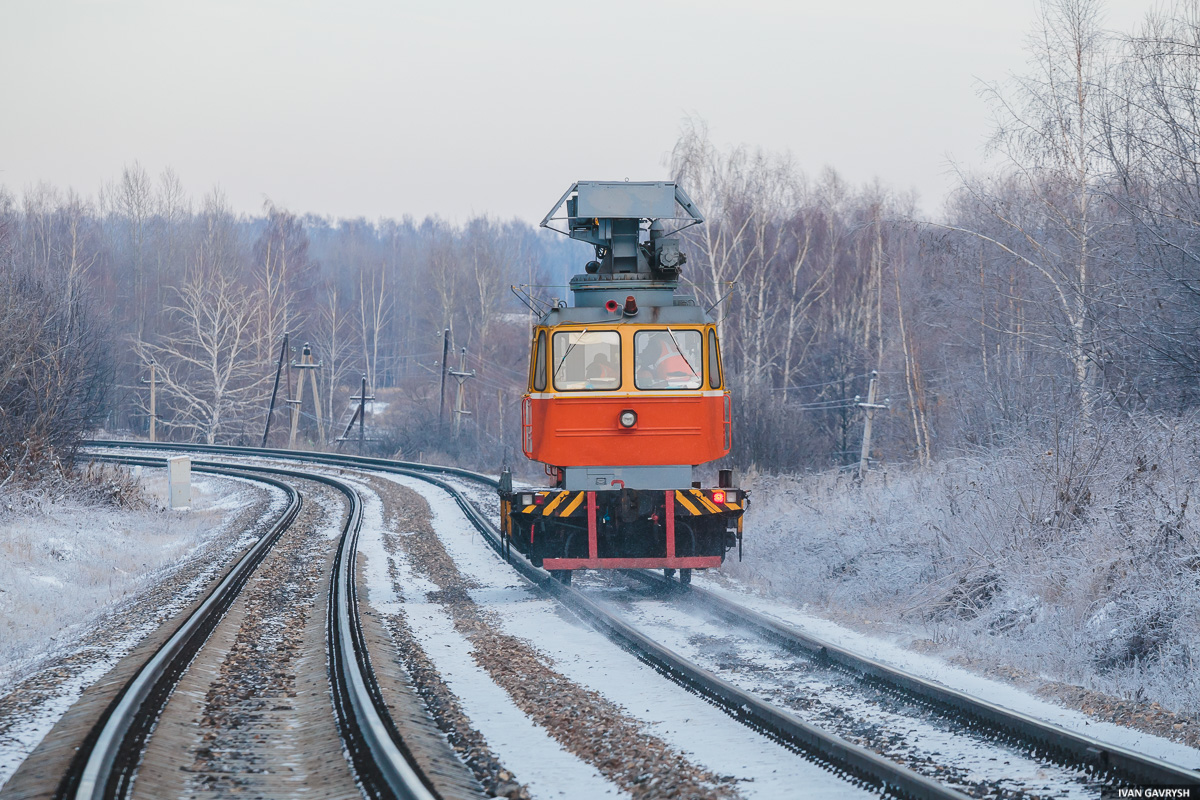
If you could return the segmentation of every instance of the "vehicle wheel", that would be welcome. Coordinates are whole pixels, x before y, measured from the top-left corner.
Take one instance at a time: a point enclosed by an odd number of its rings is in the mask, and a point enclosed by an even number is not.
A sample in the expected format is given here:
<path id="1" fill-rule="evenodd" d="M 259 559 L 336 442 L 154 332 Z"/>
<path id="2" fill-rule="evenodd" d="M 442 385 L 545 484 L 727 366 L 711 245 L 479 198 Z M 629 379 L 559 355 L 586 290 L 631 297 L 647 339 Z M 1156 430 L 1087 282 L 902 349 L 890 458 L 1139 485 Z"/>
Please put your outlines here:
<path id="1" fill-rule="evenodd" d="M 683 585 L 690 585 L 692 577 L 692 568 L 681 568 L 679 572 L 679 582 Z"/>
<path id="2" fill-rule="evenodd" d="M 669 578 L 674 577 L 676 570 L 673 568 L 664 568 L 663 571 L 664 577 Z"/>
<path id="3" fill-rule="evenodd" d="M 565 585 L 571 585 L 572 579 L 572 570 L 551 570 L 550 573 L 556 580 Z"/>

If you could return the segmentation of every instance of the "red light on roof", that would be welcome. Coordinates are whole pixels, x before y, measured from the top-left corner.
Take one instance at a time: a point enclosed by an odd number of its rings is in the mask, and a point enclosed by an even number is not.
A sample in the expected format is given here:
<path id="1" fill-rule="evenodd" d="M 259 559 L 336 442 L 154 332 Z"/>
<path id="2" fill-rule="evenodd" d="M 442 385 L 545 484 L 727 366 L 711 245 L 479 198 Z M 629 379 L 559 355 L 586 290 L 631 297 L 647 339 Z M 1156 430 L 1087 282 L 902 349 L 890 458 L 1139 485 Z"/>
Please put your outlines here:
<path id="1" fill-rule="evenodd" d="M 714 503 L 720 504 L 724 504 L 726 501 L 726 492 L 719 490 L 714 490 L 712 494 L 712 499 Z"/>
<path id="2" fill-rule="evenodd" d="M 634 295 L 629 295 L 626 299 L 623 311 L 624 314 L 628 316 L 635 316 L 638 312 L 638 308 Z"/>

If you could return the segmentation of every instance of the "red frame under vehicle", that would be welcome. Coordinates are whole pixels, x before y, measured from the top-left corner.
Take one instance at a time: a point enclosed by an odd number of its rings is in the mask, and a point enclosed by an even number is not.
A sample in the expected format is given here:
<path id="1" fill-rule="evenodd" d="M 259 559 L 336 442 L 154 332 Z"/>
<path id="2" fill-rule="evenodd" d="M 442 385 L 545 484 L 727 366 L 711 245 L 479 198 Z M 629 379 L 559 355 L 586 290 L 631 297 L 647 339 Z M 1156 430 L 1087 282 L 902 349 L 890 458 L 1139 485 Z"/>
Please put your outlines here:
<path id="1" fill-rule="evenodd" d="M 667 553 L 665 558 L 598 558 L 597 517 L 596 492 L 587 492 L 587 511 L 589 556 L 585 558 L 545 558 L 542 566 L 548 570 L 569 570 L 585 568 L 615 569 L 626 568 L 701 568 L 719 567 L 722 562 L 722 556 L 696 556 L 676 557 L 675 552 L 675 490 L 667 490 L 665 494 L 666 506 L 665 520 Z"/>

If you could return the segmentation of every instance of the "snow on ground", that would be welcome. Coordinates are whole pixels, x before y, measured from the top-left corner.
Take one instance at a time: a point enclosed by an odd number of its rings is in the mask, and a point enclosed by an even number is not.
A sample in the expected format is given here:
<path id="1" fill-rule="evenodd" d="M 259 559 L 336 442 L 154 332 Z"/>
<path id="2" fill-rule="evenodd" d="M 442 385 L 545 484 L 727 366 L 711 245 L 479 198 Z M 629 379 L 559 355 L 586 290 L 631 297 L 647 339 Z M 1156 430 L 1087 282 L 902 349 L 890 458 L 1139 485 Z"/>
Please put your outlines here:
<path id="1" fill-rule="evenodd" d="M 647 725 L 647 730 L 688 756 L 695 763 L 720 775 L 737 776 L 739 790 L 746 798 L 772 798 L 793 796 L 798 786 L 804 786 L 806 798 L 872 796 L 732 720 L 728 715 L 668 680 L 591 629 L 562 614 L 557 603 L 538 594 L 486 544 L 449 495 L 425 482 L 401 476 L 386 476 L 420 493 L 430 505 L 435 529 L 460 570 L 482 585 L 472 593 L 477 602 L 500 615 L 507 633 L 528 640 L 553 661 L 555 668 L 580 685 L 593 689 Z M 576 790 L 571 796 L 589 796 L 586 791 Z M 479 671 L 478 680 L 487 681 L 486 675 Z M 436 645 L 428 652 L 435 657 Z"/>
<path id="2" fill-rule="evenodd" d="M 138 593 L 157 578 L 160 570 L 168 568 L 202 546 L 229 513 L 250 503 L 253 494 L 224 480 L 197 476 L 193 481 L 194 506 L 190 512 L 155 509 L 133 511 L 74 504 L 68 497 L 43 507 L 40 514 L 20 513 L 0 516 L 0 656 L 0 692 L 21 673 L 22 667 L 44 656 L 60 642 L 66 644 L 77 635 L 74 628 L 121 599 Z M 167 491 L 165 475 L 146 476 L 147 494 L 161 502 Z"/>
<path id="3" fill-rule="evenodd" d="M 997 742 L 992 738 L 922 714 L 900 713 L 883 707 L 871 691 L 863 691 L 820 670 L 810 670 L 806 661 L 718 620 L 706 618 L 675 602 L 652 599 L 631 599 L 628 593 L 602 586 L 590 595 L 605 605 L 611 605 L 603 595 L 622 604 L 618 613 L 644 634 L 751 693 L 786 708 L 790 699 L 812 697 L 814 702 L 803 702 L 792 712 L 820 728 L 851 738 L 867 722 L 875 745 L 887 747 L 887 756 L 919 771 L 926 764 L 950 764 L 955 771 L 937 776 L 940 780 L 961 779 L 966 784 L 982 782 L 1018 793 L 1029 787 L 1043 787 L 1060 799 L 1096 797 L 1097 787 L 1087 784 L 1084 771 L 1050 765 Z M 889 733 L 898 734 L 900 742 L 889 738 Z"/>
<path id="4" fill-rule="evenodd" d="M 542 729 L 531 722 L 503 689 L 493 683 L 485 670 L 473 661 L 471 643 L 454 629 L 452 618 L 436 603 L 426 602 L 426 595 L 439 587 L 415 574 L 403 556 L 393 558 L 404 594 L 400 597 L 388 573 L 389 556 L 384 548 L 380 534 L 384 529 L 381 500 L 366 487 L 356 483 L 364 497 L 364 525 L 359 541 L 359 552 L 367 557 L 365 576 L 370 604 L 385 614 L 403 612 L 409 627 L 477 730 L 484 736 L 495 755 L 537 798 L 629 797 L 592 767 L 565 750 Z M 446 494 L 426 483 L 397 476 L 387 476 L 399 483 L 447 498 Z M 516 589 L 521 581 L 512 570 L 506 587 Z M 433 523 L 440 530 L 445 521 L 436 514 Z M 463 526 L 468 523 L 451 501 Z"/>
<path id="5" fill-rule="evenodd" d="M 1081 713 L 1044 700 L 1013 686 L 986 678 L 933 657 L 908 650 L 893 640 L 866 635 L 783 602 L 756 595 L 728 578 L 715 579 L 698 572 L 693 579 L 695 585 L 790 625 L 804 632 L 863 656 L 871 658 L 991 702 L 1106 742 L 1160 758 L 1191 769 L 1200 769 L 1200 750 L 1119 725 L 1097 721 Z"/>
<path id="6" fill-rule="evenodd" d="M 715 579 L 698 570 L 693 579 L 697 585 L 794 626 L 806 632 L 865 656 L 870 657 L 1008 708 L 1019 711 L 1106 742 L 1157 757 L 1193 769 L 1200 769 L 1200 750 L 1130 728 L 1093 719 L 1084 714 L 1043 699 L 1014 686 L 981 676 L 932 656 L 910 651 L 895 640 L 862 634 L 781 600 L 764 598 L 734 578 L 724 574 Z M 489 499 L 478 485 L 461 481 L 472 500 L 482 505 Z"/>
<path id="7" fill-rule="evenodd" d="M 254 534 L 231 537 L 226 553 L 207 552 L 209 545 L 235 521 L 237 512 L 251 504 L 262 490 L 242 480 L 193 475 L 193 506 L 187 512 L 158 509 L 134 511 L 84 506 L 62 499 L 36 513 L 11 514 L 0 519 L 0 654 L 0 700 L 16 684 L 63 658 L 76 657 L 73 665 L 40 689 L 37 702 L 27 704 L 5 720 L 0 735 L 0 787 L 86 688 L 100 678 L 160 624 L 192 601 L 226 562 L 231 552 L 247 547 Z M 139 599 L 189 557 L 211 560 L 186 585 L 169 588 L 166 601 L 158 600 L 152 610 L 135 608 Z M 98 637 L 110 614 L 123 611 L 126 615 L 114 638 L 99 637 L 104 644 L 79 644 Z M 161 501 L 167 496 L 166 475 L 151 473 L 143 478 L 149 496 Z M 272 489 L 272 502 L 258 520 L 259 525 L 279 515 L 287 498 Z"/>

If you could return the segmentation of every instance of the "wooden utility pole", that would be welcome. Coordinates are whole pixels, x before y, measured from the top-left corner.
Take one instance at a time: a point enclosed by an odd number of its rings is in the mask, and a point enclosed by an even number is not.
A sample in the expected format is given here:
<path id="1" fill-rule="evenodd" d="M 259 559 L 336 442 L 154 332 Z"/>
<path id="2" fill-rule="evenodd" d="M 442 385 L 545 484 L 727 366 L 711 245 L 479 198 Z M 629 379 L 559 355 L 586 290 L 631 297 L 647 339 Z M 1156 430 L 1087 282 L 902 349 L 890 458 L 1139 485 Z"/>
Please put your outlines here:
<path id="1" fill-rule="evenodd" d="M 376 396 L 367 394 L 367 376 L 363 373 L 361 385 L 360 394 L 351 398 L 351 400 L 358 400 L 359 404 L 342 434 L 336 441 L 341 442 L 347 441 L 356 421 L 359 423 L 358 447 L 360 456 L 363 451 L 366 439 L 365 434 L 365 405 L 368 400 L 374 401 Z"/>
<path id="2" fill-rule="evenodd" d="M 151 360 L 150 365 L 151 376 L 149 381 L 142 379 L 142 383 L 148 383 L 150 387 L 149 418 L 149 442 L 156 442 L 156 421 L 157 417 L 156 412 L 156 362 Z"/>
<path id="3" fill-rule="evenodd" d="M 466 348 L 462 347 L 460 354 L 460 364 L 458 370 L 451 370 L 449 374 L 458 381 L 454 414 L 454 438 L 458 438 L 460 430 L 462 416 L 471 413 L 464 408 L 464 383 L 466 379 L 475 377 L 475 370 L 467 372 L 465 366 Z"/>
<path id="4" fill-rule="evenodd" d="M 857 478 L 862 479 L 868 470 L 871 437 L 872 433 L 873 417 L 876 410 L 890 408 L 890 400 L 885 399 L 884 403 L 880 404 L 876 403 L 877 381 L 877 371 L 870 372 L 870 380 L 866 402 L 860 402 L 860 397 L 856 396 L 855 401 L 857 405 L 865 410 L 865 416 L 864 431 Z"/>
<path id="5" fill-rule="evenodd" d="M 263 438 L 260 446 L 264 448 L 267 446 L 268 438 L 272 422 L 273 410 L 275 404 L 281 376 L 289 346 L 289 334 L 284 333 L 282 345 L 277 365 L 277 369 L 270 401 Z"/>
<path id="6" fill-rule="evenodd" d="M 326 444 L 326 434 L 319 392 L 318 370 L 322 367 L 322 363 L 313 364 L 310 352 L 309 359 L 310 369 L 308 373 L 312 384 L 315 413 L 317 422 L 319 437 L 323 448 Z"/>
<path id="7" fill-rule="evenodd" d="M 444 434 L 445 385 L 448 366 L 448 356 L 451 330 L 447 328 L 443 334 L 443 350 L 441 362 L 439 413 L 438 421 L 439 423 L 439 434 Z"/>
<path id="8" fill-rule="evenodd" d="M 361 456 L 363 452 L 365 437 L 365 405 L 367 397 L 367 386 L 366 377 L 365 373 L 362 377 L 359 399 L 359 425 L 358 454 Z"/>

